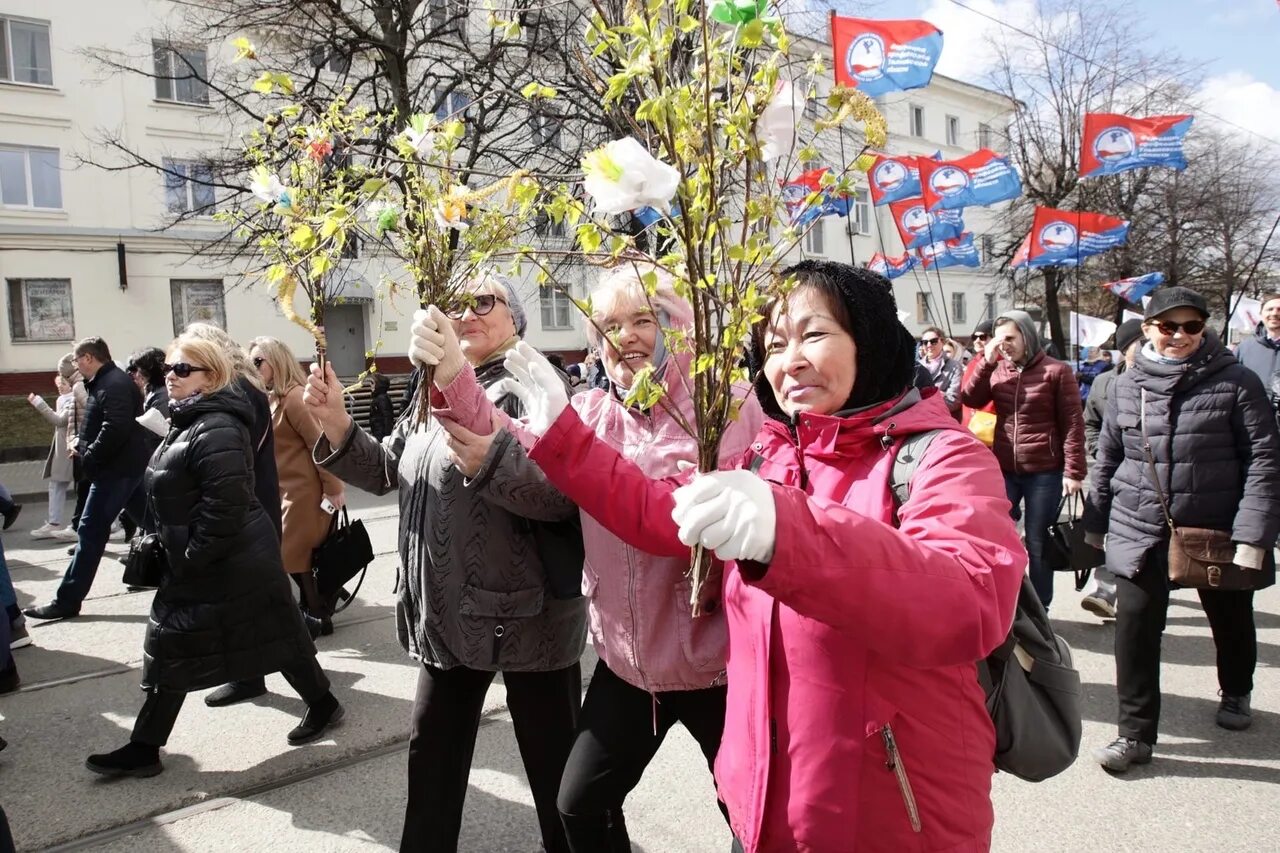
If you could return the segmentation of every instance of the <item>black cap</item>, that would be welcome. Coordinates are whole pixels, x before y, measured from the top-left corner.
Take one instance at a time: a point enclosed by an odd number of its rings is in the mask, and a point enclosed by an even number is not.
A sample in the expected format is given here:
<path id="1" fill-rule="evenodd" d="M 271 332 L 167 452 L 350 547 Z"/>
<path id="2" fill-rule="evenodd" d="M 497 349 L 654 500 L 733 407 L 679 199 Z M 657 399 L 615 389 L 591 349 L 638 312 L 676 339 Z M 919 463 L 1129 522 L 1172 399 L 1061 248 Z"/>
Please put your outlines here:
<path id="1" fill-rule="evenodd" d="M 992 320 L 984 320 L 976 325 L 973 330 L 972 335 L 983 334 L 989 336 L 993 334 L 994 325 Z"/>
<path id="2" fill-rule="evenodd" d="M 1205 299 L 1198 293 L 1188 288 L 1176 286 L 1157 290 L 1145 308 L 1144 320 L 1150 320 L 1172 309 L 1184 307 L 1195 309 L 1205 320 L 1210 316 Z"/>
<path id="3" fill-rule="evenodd" d="M 1142 336 L 1142 321 L 1137 319 L 1129 319 L 1120 324 L 1115 333 L 1116 348 L 1122 353 L 1126 352 L 1132 344 Z"/>

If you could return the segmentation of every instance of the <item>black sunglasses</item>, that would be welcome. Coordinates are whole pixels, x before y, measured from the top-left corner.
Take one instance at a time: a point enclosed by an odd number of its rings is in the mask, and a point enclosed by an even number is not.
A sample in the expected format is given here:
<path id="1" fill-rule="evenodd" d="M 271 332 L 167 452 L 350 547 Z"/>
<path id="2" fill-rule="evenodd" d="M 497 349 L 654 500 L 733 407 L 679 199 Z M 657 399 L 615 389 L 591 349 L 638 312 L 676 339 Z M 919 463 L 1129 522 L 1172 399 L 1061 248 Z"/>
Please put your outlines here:
<path id="1" fill-rule="evenodd" d="M 252 359 L 252 363 L 256 370 L 261 368 L 261 367 L 267 360 L 263 357 L 259 356 Z"/>
<path id="2" fill-rule="evenodd" d="M 1206 323 L 1202 320 L 1192 320 L 1180 323 L 1168 321 L 1150 321 L 1148 325 L 1156 326 L 1162 334 L 1169 336 L 1173 336 L 1180 330 L 1188 335 L 1196 335 L 1201 333 L 1205 329 Z"/>
<path id="3" fill-rule="evenodd" d="M 989 340 L 990 336 L 986 334 L 980 333 L 975 333 L 972 337 L 972 341 L 982 341 Z"/>
<path id="4" fill-rule="evenodd" d="M 927 346 L 939 343 L 941 339 L 936 337 L 930 338 L 921 338 L 920 343 Z"/>
<path id="5" fill-rule="evenodd" d="M 452 319 L 461 319 L 468 308 L 475 316 L 484 316 L 492 311 L 496 303 L 500 302 L 507 305 L 507 300 L 492 294 L 465 294 L 459 297 L 459 305 L 445 314 Z"/>
<path id="6" fill-rule="evenodd" d="M 175 364 L 166 364 L 162 365 L 162 371 L 166 376 L 171 372 L 175 374 L 178 378 L 188 378 L 192 373 L 199 372 L 209 372 L 208 368 L 194 366 L 189 364 L 180 362 Z"/>

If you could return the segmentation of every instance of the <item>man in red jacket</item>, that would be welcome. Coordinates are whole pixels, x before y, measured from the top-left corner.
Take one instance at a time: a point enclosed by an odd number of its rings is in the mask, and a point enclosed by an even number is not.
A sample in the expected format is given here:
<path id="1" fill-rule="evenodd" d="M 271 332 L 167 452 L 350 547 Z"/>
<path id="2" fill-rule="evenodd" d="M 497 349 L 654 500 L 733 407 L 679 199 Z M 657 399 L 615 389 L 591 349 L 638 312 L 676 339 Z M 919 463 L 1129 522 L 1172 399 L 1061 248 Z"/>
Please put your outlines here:
<path id="1" fill-rule="evenodd" d="M 1047 610 L 1053 597 L 1053 568 L 1043 565 L 1042 555 L 1048 526 L 1055 521 L 1061 494 L 1073 495 L 1081 491 L 1086 472 L 1084 424 L 1078 386 L 1069 366 L 1045 354 L 1032 318 L 1026 312 L 1008 311 L 995 321 L 993 338 L 984 349 L 982 363 L 965 382 L 962 392 L 963 404 L 978 409 L 994 401 L 997 419 L 993 448 L 1004 475 L 1006 490 L 1016 518 L 1023 517 L 1032 583 Z"/>

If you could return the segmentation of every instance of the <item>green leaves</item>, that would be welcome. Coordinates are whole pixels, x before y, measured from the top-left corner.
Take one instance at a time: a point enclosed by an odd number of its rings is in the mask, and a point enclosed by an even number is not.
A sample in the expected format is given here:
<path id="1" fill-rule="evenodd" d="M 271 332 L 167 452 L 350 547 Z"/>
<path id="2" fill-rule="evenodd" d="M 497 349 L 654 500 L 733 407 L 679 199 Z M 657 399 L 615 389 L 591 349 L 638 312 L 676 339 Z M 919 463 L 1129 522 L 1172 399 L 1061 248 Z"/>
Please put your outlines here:
<path id="1" fill-rule="evenodd" d="M 291 77 L 285 73 L 265 71 L 257 78 L 251 86 L 252 90 L 264 94 L 271 94 L 277 89 L 286 94 L 291 95 L 296 91 Z"/>
<path id="2" fill-rule="evenodd" d="M 552 99 L 556 97 L 558 93 L 556 89 L 539 82 L 531 82 L 523 87 L 520 91 L 521 96 L 527 100 L 548 99 Z"/>

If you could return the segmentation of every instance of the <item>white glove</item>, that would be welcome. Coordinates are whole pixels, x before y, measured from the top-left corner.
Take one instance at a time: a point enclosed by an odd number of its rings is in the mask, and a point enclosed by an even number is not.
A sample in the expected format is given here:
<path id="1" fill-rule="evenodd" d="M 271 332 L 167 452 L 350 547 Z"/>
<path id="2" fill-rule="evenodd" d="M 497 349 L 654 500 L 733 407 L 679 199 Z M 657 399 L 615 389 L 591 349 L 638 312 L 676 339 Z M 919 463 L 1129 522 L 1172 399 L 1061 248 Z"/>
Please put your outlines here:
<path id="1" fill-rule="evenodd" d="M 452 323 L 436 306 L 432 305 L 427 309 L 420 309 L 414 312 L 408 354 L 412 363 L 419 366 L 436 368 L 434 378 L 437 387 L 444 387 L 453 381 L 461 371 L 464 360 Z"/>
<path id="2" fill-rule="evenodd" d="M 528 430 L 539 437 L 543 436 L 569 404 L 568 394 L 556 370 L 546 358 L 529 344 L 522 341 L 514 348 L 508 351 L 504 359 L 505 366 L 517 383 L 515 391 L 523 406 Z"/>
<path id="3" fill-rule="evenodd" d="M 1262 570 L 1266 552 L 1263 548 L 1244 543 L 1237 543 L 1233 560 L 1234 564 L 1246 569 Z"/>
<path id="4" fill-rule="evenodd" d="M 676 490 L 672 518 L 679 527 L 679 539 L 690 547 L 698 543 L 714 551 L 716 556 L 724 560 L 748 560 L 765 563 L 773 557 L 775 542 L 776 512 L 771 486 L 747 470 L 716 471 L 698 476 L 692 483 Z"/>

